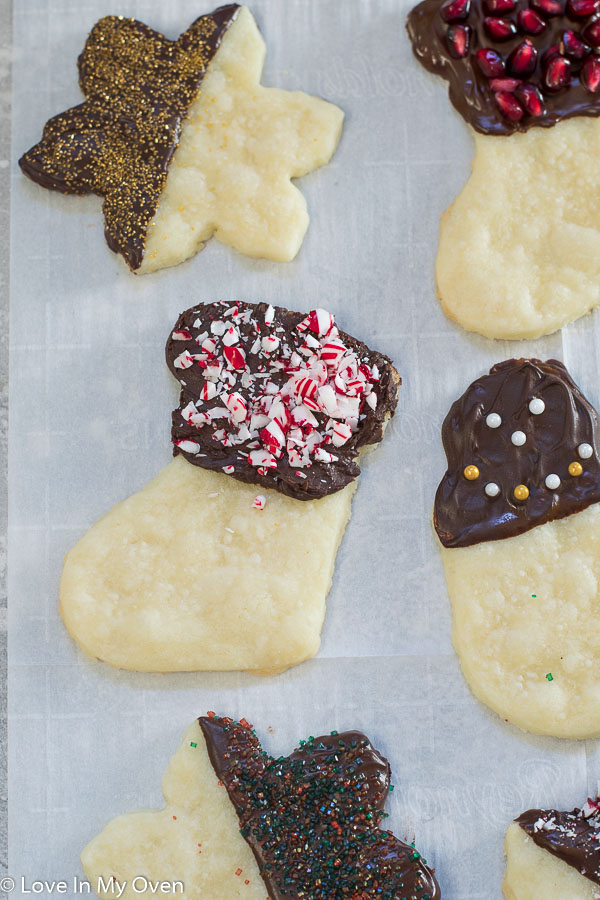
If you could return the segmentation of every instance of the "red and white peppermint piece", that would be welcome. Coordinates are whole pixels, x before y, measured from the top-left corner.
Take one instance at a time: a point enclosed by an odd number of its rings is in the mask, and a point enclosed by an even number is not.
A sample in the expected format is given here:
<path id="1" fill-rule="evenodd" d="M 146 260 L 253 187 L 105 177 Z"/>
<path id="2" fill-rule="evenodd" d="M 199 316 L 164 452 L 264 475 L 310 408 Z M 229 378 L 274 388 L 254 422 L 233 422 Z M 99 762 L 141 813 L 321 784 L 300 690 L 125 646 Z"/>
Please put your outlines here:
<path id="1" fill-rule="evenodd" d="M 186 369 L 192 366 L 194 361 L 193 356 L 188 352 L 190 351 L 184 350 L 179 356 L 175 358 L 174 363 L 174 367 L 178 369 Z"/>
<path id="2" fill-rule="evenodd" d="M 341 341 L 332 339 L 327 341 L 322 348 L 321 358 L 329 368 L 336 368 L 346 351 L 346 348 Z"/>
<path id="3" fill-rule="evenodd" d="M 313 400 L 316 396 L 318 388 L 317 382 L 313 379 L 307 376 L 304 376 L 297 380 L 294 387 L 295 393 L 308 405 L 307 401 Z"/>
<path id="4" fill-rule="evenodd" d="M 339 448 L 345 444 L 349 440 L 352 435 L 352 431 L 348 425 L 342 422 L 336 422 L 333 428 L 331 436 L 331 440 L 334 446 Z"/>
<path id="5" fill-rule="evenodd" d="M 252 450 L 248 455 L 248 461 L 250 465 L 263 467 L 266 469 L 273 468 L 277 468 L 277 461 L 273 455 L 267 451 L 262 449 L 258 449 L 256 450 Z"/>
<path id="6" fill-rule="evenodd" d="M 226 474 L 233 474 L 235 471 L 235 467 L 232 465 L 229 465 L 222 467 L 222 471 Z"/>
<path id="7" fill-rule="evenodd" d="M 186 453 L 195 454 L 199 452 L 201 445 L 197 442 L 188 439 L 174 440 L 174 444 L 182 451 Z"/>
<path id="8" fill-rule="evenodd" d="M 369 406 L 372 410 L 375 410 L 377 406 L 377 395 L 372 391 L 366 395 L 366 401 Z"/>
<path id="9" fill-rule="evenodd" d="M 206 382 L 203 386 L 200 391 L 200 399 L 205 402 L 209 401 L 215 397 L 217 393 L 216 385 L 212 382 Z"/>
<path id="10" fill-rule="evenodd" d="M 218 320 L 220 321 L 213 321 L 211 324 L 211 333 L 216 335 L 220 337 L 224 334 L 228 326 L 225 322 Z"/>
<path id="11" fill-rule="evenodd" d="M 188 330 L 184 329 L 181 329 L 172 331 L 172 339 L 175 340 L 187 341 L 192 339 L 192 335 Z"/>
<path id="12" fill-rule="evenodd" d="M 239 392 L 233 392 L 227 397 L 226 404 L 227 407 L 230 412 L 232 422 L 237 423 L 241 423 L 246 419 L 247 413 L 247 408 L 245 400 Z"/>
<path id="13" fill-rule="evenodd" d="M 298 404 L 292 411 L 291 416 L 294 422 L 301 426 L 317 427 L 318 421 L 316 418 L 306 405 L 302 404 Z"/>
<path id="14" fill-rule="evenodd" d="M 269 451 L 274 454 L 279 455 L 285 444 L 285 436 L 283 431 L 277 422 L 273 420 L 264 428 L 260 432 L 260 437 L 263 442 Z"/>
<path id="15" fill-rule="evenodd" d="M 303 332 L 309 329 L 320 336 L 329 334 L 334 325 L 334 316 L 324 309 L 319 308 L 311 311 L 307 317 L 298 324 L 297 330 Z"/>
<path id="16" fill-rule="evenodd" d="M 243 369 L 245 368 L 245 351 L 241 348 L 233 346 L 225 346 L 224 351 L 224 355 L 231 367 L 236 370 Z"/>
<path id="17" fill-rule="evenodd" d="M 238 329 L 232 324 L 225 332 L 222 339 L 225 346 L 231 346 L 239 343 L 240 339 L 240 335 Z"/>
<path id="18" fill-rule="evenodd" d="M 206 338 L 201 345 L 202 349 L 208 354 L 212 356 L 215 352 L 217 347 L 217 341 L 212 338 Z"/>
<path id="19" fill-rule="evenodd" d="M 270 326 L 274 320 L 275 310 L 273 305 L 268 305 L 267 309 L 266 309 L 264 318 L 265 324 Z"/>
<path id="20" fill-rule="evenodd" d="M 265 509 L 266 501 L 266 497 L 263 495 L 257 495 L 254 499 L 252 506 L 256 509 L 261 510 Z"/>
<path id="21" fill-rule="evenodd" d="M 262 338 L 262 348 L 265 353 L 271 353 L 275 351 L 279 347 L 280 343 L 279 338 L 273 335 L 269 335 Z"/>

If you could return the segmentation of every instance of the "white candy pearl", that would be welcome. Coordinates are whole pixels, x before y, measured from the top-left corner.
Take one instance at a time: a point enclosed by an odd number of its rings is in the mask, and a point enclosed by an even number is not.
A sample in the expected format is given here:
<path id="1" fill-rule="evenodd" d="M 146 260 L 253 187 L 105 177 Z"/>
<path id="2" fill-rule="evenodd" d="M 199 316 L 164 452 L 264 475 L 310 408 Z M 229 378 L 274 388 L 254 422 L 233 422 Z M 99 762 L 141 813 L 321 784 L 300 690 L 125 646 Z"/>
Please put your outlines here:
<path id="1" fill-rule="evenodd" d="M 492 498 L 497 496 L 500 492 L 500 487 L 495 483 L 491 482 L 485 486 L 484 490 L 487 496 Z"/>
<path id="2" fill-rule="evenodd" d="M 502 424 L 502 420 L 499 414 L 495 413 L 490 413 L 486 418 L 486 423 L 489 427 L 493 429 L 497 428 Z"/>
<path id="3" fill-rule="evenodd" d="M 534 415 L 539 415 L 543 413 L 545 409 L 545 403 L 542 399 L 538 398 L 533 398 L 529 404 L 529 408 L 530 412 Z"/>
<path id="4" fill-rule="evenodd" d="M 560 479 L 558 475 L 553 473 L 546 476 L 545 483 L 546 487 L 550 490 L 555 490 L 559 487 L 560 483 Z"/>
<path id="5" fill-rule="evenodd" d="M 524 432 L 517 430 L 511 435 L 511 439 L 512 443 L 516 446 L 521 446 L 525 444 L 526 440 L 526 436 Z"/>
<path id="6" fill-rule="evenodd" d="M 583 459 L 589 459 L 593 454 L 593 449 L 591 445 L 587 443 L 582 443 L 578 446 L 577 450 L 579 457 Z"/>

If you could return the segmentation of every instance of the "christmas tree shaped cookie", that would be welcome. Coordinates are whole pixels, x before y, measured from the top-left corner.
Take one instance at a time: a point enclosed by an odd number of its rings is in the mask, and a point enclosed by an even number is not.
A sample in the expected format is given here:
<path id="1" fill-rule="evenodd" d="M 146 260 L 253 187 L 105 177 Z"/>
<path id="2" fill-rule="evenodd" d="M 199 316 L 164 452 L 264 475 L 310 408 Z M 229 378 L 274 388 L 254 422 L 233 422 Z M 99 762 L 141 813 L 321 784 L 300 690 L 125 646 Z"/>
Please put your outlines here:
<path id="1" fill-rule="evenodd" d="M 415 54 L 424 67 L 448 80 L 450 100 L 469 125 L 476 147 L 471 177 L 454 203 L 442 217 L 436 276 L 439 297 L 446 314 L 467 329 L 495 338 L 526 338 L 552 332 L 600 304 L 600 229 L 596 212 L 600 198 L 600 184 L 595 174 L 600 147 L 600 9 L 597 0 L 424 0 L 409 14 L 408 30 Z"/>
<path id="2" fill-rule="evenodd" d="M 437 490 L 433 520 L 441 545 L 446 580 L 453 610 L 453 639 L 465 676 L 477 697 L 509 721 L 526 730 L 563 737 L 582 738 L 600 735 L 600 480 L 598 416 L 560 362 L 524 359 L 503 361 L 473 383 L 451 407 L 441 431 L 449 468 Z"/>
<path id="3" fill-rule="evenodd" d="M 195 306 L 180 317 L 167 342 L 167 363 L 181 384 L 180 402 L 173 414 L 172 440 L 175 459 L 145 488 L 111 510 L 66 555 L 60 590 L 61 613 L 68 630 L 88 654 L 122 668 L 156 671 L 247 669 L 266 672 L 280 671 L 316 654 L 338 547 L 348 520 L 362 452 L 382 439 L 385 426 L 395 410 L 400 379 L 390 359 L 338 329 L 331 314 L 319 308 L 306 315 L 267 305 L 225 301 Z"/>
<path id="4" fill-rule="evenodd" d="M 294 898 L 338 900 L 378 897 L 389 900 L 439 900 L 442 896 L 434 874 L 417 851 L 380 827 L 384 816 L 383 809 L 390 787 L 390 765 L 362 733 L 352 731 L 309 738 L 288 756 L 275 759 L 264 751 L 251 725 L 211 714 L 196 721 L 188 730 L 165 775 L 162 788 L 168 805 L 163 810 L 132 813 L 115 818 L 83 851 L 82 864 L 91 884 L 126 883 L 123 900 L 136 896 L 133 882 L 141 870 L 150 881 L 184 881 L 186 896 L 212 900 L 287 900 Z M 99 892 L 102 897 L 111 897 L 110 889 Z"/>

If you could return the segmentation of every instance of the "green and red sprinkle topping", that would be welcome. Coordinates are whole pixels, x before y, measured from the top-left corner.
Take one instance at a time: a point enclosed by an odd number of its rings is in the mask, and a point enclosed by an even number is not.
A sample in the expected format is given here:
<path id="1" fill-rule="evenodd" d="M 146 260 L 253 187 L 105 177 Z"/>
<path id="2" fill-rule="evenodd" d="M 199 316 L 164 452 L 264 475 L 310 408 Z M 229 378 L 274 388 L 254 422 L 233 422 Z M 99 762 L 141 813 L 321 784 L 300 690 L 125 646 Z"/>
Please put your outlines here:
<path id="1" fill-rule="evenodd" d="M 199 719 L 215 774 L 224 785 L 239 817 L 241 834 L 252 849 L 271 900 L 440 900 L 441 894 L 437 881 L 418 852 L 381 827 L 384 802 L 390 790 L 390 767 L 388 761 L 376 751 L 363 733 L 353 731 L 308 738 L 287 757 L 273 758 L 263 750 L 255 732 L 245 720 L 240 723 L 211 714 Z"/>

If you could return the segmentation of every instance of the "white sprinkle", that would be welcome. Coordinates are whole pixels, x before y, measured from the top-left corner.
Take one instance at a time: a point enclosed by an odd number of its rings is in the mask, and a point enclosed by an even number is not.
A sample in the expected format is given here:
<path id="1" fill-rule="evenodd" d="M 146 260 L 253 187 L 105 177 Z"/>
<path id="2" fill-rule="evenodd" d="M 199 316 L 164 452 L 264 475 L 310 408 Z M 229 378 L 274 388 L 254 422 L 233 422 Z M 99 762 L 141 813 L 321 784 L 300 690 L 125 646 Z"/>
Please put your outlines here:
<path id="1" fill-rule="evenodd" d="M 233 534 L 235 534 L 235 531 L 229 527 L 225 527 L 225 530 L 230 533 Z"/>
<path id="2" fill-rule="evenodd" d="M 593 454 L 593 450 L 592 446 L 588 443 L 582 443 L 578 446 L 577 450 L 579 457 L 583 459 L 589 459 Z"/>
<path id="3" fill-rule="evenodd" d="M 539 415 L 543 413 L 545 409 L 545 403 L 542 399 L 538 398 L 533 398 L 529 404 L 529 408 L 530 412 L 534 415 Z"/>
<path id="4" fill-rule="evenodd" d="M 511 436 L 511 440 L 514 446 L 521 446 L 525 444 L 526 440 L 526 436 L 524 432 L 517 430 Z"/>
<path id="5" fill-rule="evenodd" d="M 490 413 L 486 418 L 486 423 L 490 428 L 494 429 L 498 428 L 501 424 L 502 420 L 499 414 L 495 413 Z"/>
<path id="6" fill-rule="evenodd" d="M 497 496 L 500 492 L 500 487 L 495 483 L 491 482 L 485 485 L 484 490 L 487 496 L 493 498 Z"/>
<path id="7" fill-rule="evenodd" d="M 211 492 L 213 493 L 209 493 L 208 496 L 210 498 L 214 498 L 219 496 L 219 493 L 217 492 Z"/>
<path id="8" fill-rule="evenodd" d="M 550 490 L 555 490 L 560 486 L 561 481 L 558 475 L 553 472 L 546 477 L 545 482 L 546 487 Z"/>

